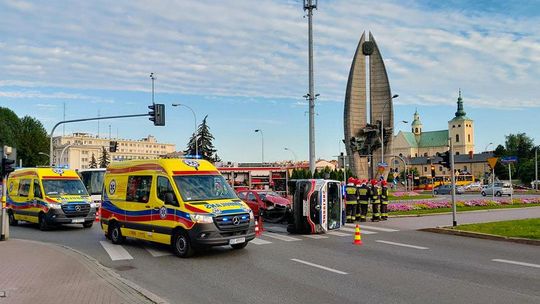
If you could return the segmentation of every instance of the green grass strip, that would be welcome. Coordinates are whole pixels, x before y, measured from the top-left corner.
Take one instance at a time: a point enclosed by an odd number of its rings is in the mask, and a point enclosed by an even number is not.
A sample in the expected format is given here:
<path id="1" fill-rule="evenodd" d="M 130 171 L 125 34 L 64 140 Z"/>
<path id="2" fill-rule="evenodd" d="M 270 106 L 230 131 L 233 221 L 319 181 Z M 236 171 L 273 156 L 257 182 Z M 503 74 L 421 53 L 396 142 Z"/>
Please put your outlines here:
<path id="1" fill-rule="evenodd" d="M 389 201 L 399 201 L 412 200 L 416 200 L 429 199 L 434 197 L 430 194 L 419 194 L 421 195 L 409 196 L 400 196 L 398 197 L 389 195 Z"/>
<path id="2" fill-rule="evenodd" d="M 459 212 L 466 211 L 482 210 L 495 209 L 521 208 L 530 207 L 535 207 L 540 206 L 540 204 L 514 204 L 512 205 L 506 205 L 484 206 L 470 206 L 458 207 L 455 209 Z M 438 208 L 434 209 L 424 209 L 405 211 L 393 211 L 388 214 L 392 215 L 420 215 L 438 213 L 452 212 L 452 208 Z"/>
<path id="3" fill-rule="evenodd" d="M 454 229 L 465 231 L 483 233 L 501 236 L 523 238 L 540 240 L 540 218 L 535 218 L 533 219 L 515 220 L 476 224 L 469 224 L 459 225 Z"/>

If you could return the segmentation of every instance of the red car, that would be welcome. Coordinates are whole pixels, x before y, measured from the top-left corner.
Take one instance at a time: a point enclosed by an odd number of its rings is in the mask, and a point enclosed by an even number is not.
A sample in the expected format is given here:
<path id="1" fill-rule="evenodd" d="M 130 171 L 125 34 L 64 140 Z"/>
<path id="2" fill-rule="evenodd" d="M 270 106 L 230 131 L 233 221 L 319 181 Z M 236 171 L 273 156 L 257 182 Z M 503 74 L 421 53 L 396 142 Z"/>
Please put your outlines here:
<path id="1" fill-rule="evenodd" d="M 242 190 L 238 192 L 238 196 L 245 202 L 246 202 L 253 211 L 255 215 L 260 215 L 265 221 L 274 223 L 282 221 L 289 215 L 291 208 L 291 202 L 287 199 L 282 197 L 278 194 L 270 190 Z"/>

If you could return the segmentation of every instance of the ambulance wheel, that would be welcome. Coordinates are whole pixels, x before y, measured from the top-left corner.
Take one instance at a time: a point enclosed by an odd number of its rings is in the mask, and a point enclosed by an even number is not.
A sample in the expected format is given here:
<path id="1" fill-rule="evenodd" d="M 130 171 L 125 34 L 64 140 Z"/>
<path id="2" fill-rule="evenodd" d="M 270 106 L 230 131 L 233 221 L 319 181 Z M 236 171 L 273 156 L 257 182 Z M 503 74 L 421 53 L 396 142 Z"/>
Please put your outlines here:
<path id="1" fill-rule="evenodd" d="M 111 223 L 111 225 L 108 230 L 110 239 L 113 244 L 120 244 L 124 242 L 125 241 L 125 237 L 123 236 L 121 232 L 120 225 L 117 223 Z"/>
<path id="2" fill-rule="evenodd" d="M 49 230 L 50 227 L 46 221 L 45 215 L 42 212 L 39 216 L 39 220 L 38 221 L 39 225 L 39 229 L 42 231 L 46 231 Z"/>
<path id="3" fill-rule="evenodd" d="M 81 225 L 85 228 L 91 228 L 93 226 L 93 222 L 86 222 Z"/>
<path id="4" fill-rule="evenodd" d="M 12 226 L 17 226 L 18 224 L 18 219 L 17 221 L 14 217 L 13 211 L 10 210 L 8 214 L 9 221 L 9 225 Z"/>
<path id="5" fill-rule="evenodd" d="M 172 239 L 172 243 L 171 245 L 174 253 L 179 257 L 183 258 L 187 258 L 193 255 L 194 251 L 193 247 L 187 234 L 185 231 L 180 230 L 175 232 Z"/>
<path id="6" fill-rule="evenodd" d="M 245 243 L 235 244 L 231 245 L 232 248 L 236 250 L 239 250 L 245 248 L 247 246 L 248 242 L 243 242 Z"/>

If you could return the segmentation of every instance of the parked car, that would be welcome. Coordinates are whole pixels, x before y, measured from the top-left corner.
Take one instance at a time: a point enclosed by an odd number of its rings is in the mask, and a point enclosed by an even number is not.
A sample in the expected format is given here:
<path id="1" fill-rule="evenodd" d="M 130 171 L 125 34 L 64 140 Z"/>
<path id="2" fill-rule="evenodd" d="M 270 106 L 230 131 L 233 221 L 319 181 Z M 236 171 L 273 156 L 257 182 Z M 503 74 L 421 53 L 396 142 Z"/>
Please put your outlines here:
<path id="1" fill-rule="evenodd" d="M 540 189 L 540 180 L 534 180 L 536 181 L 531 181 L 531 188 L 533 188 L 534 189 L 536 185 L 537 189 Z"/>
<path id="2" fill-rule="evenodd" d="M 498 182 L 499 183 L 485 185 L 482 190 L 481 193 L 482 196 L 491 195 L 500 196 L 504 195 L 508 195 L 509 196 L 513 194 L 513 190 L 512 186 L 508 183 L 504 183 Z"/>
<path id="3" fill-rule="evenodd" d="M 440 185 L 434 188 L 434 194 L 438 195 L 439 194 L 451 194 L 452 188 L 453 187 L 449 184 L 444 184 L 446 185 Z M 465 191 L 464 187 L 460 186 L 457 186 L 456 189 L 456 194 L 463 194 Z"/>
<path id="4" fill-rule="evenodd" d="M 479 182 L 475 182 L 464 186 L 464 190 L 467 191 L 481 191 L 483 187 L 481 183 Z"/>
<path id="5" fill-rule="evenodd" d="M 276 192 L 269 190 L 240 190 L 237 194 L 253 211 L 256 215 L 260 215 L 265 221 L 274 223 L 282 221 L 289 215 L 291 208 L 291 202 L 287 199 L 282 197 Z"/>

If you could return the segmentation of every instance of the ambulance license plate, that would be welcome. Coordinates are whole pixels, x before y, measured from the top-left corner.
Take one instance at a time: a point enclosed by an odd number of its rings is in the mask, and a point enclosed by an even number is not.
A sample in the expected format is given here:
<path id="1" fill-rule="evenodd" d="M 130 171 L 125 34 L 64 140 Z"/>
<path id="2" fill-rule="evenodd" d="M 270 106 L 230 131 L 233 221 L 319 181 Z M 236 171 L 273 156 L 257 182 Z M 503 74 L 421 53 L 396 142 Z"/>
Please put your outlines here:
<path id="1" fill-rule="evenodd" d="M 76 219 L 72 219 L 72 223 L 82 223 L 84 222 L 84 218 L 74 218 Z"/>
<path id="2" fill-rule="evenodd" d="M 245 242 L 245 237 L 240 237 L 242 238 L 238 238 L 230 239 L 229 244 L 231 245 L 243 243 Z"/>

